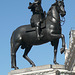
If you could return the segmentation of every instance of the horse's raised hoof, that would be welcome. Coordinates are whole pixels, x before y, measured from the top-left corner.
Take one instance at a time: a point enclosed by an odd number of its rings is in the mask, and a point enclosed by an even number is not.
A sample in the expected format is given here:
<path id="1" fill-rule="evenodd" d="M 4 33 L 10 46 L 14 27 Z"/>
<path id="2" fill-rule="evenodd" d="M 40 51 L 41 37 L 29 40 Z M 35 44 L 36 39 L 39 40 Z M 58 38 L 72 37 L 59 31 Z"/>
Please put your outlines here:
<path id="1" fill-rule="evenodd" d="M 65 50 L 65 48 L 64 47 L 60 49 L 61 55 Z"/>

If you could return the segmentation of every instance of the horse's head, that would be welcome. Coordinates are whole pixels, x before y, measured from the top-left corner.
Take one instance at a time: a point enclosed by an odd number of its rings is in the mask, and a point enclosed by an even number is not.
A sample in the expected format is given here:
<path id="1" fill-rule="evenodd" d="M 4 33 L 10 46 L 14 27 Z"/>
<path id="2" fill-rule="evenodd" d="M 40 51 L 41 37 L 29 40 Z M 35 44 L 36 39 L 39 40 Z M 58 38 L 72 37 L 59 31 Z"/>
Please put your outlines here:
<path id="1" fill-rule="evenodd" d="M 64 17 L 66 14 L 66 12 L 64 8 L 64 1 L 62 0 L 56 0 L 57 9 L 61 16 L 62 17 Z"/>

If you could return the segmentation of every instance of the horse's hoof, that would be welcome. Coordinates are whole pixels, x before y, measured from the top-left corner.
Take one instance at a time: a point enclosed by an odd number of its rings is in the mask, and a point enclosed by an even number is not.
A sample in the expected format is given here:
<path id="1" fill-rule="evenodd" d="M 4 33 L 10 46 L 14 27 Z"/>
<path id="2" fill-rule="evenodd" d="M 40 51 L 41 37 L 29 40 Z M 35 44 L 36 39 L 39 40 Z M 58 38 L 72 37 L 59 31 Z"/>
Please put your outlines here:
<path id="1" fill-rule="evenodd" d="M 12 66 L 10 67 L 15 69 L 16 70 L 20 68 Z"/>
<path id="2" fill-rule="evenodd" d="M 37 66 L 33 63 L 31 64 L 33 68 L 34 67 Z"/>
<path id="3" fill-rule="evenodd" d="M 65 48 L 64 47 L 60 49 L 61 55 L 65 50 Z"/>
<path id="4" fill-rule="evenodd" d="M 35 67 L 37 65 L 33 64 L 32 67 Z"/>
<path id="5" fill-rule="evenodd" d="M 15 67 L 15 70 L 20 69 L 17 67 Z"/>
<path id="6" fill-rule="evenodd" d="M 55 65 L 59 65 L 59 63 L 55 62 L 54 63 Z"/>
<path id="7" fill-rule="evenodd" d="M 55 60 L 54 63 L 55 65 L 59 65 L 59 62 L 58 64 Z"/>

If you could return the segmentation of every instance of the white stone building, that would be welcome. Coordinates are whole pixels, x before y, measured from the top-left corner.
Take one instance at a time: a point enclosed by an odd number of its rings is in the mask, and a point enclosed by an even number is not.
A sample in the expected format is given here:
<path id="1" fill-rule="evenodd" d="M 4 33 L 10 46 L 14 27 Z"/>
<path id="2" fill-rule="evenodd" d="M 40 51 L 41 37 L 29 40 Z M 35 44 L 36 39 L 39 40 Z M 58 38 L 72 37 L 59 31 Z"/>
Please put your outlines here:
<path id="1" fill-rule="evenodd" d="M 70 38 L 69 43 L 69 49 L 66 49 L 65 56 L 65 68 L 70 71 L 75 71 L 75 30 L 71 30 L 69 36 L 69 40 Z"/>

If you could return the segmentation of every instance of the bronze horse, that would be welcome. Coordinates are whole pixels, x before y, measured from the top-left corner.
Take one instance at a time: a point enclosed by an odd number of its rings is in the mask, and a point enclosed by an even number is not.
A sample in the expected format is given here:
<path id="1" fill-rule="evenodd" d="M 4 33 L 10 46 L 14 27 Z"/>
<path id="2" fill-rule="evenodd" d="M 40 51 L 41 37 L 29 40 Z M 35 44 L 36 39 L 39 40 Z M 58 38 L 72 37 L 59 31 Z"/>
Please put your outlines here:
<path id="1" fill-rule="evenodd" d="M 57 1 L 53 4 L 52 4 L 51 8 L 49 10 L 45 19 L 41 25 L 41 34 L 45 35 L 43 36 L 44 37 L 40 39 L 42 40 L 38 40 L 36 37 L 36 34 L 35 27 L 31 27 L 31 25 L 24 25 L 17 28 L 13 33 L 11 37 L 11 67 L 15 69 L 19 69 L 18 68 L 16 65 L 16 53 L 19 47 L 21 46 L 22 49 L 26 49 L 25 50 L 23 57 L 32 65 L 32 67 L 36 65 L 34 63 L 27 55 L 31 49 L 33 45 L 39 45 L 49 42 L 51 42 L 52 46 L 54 46 L 54 62 L 53 60 L 54 64 L 58 64 L 56 61 L 57 50 L 60 37 L 62 40 L 62 47 L 60 51 L 61 51 L 62 54 L 65 50 L 65 38 L 63 34 L 61 32 L 60 16 L 60 14 L 63 18 L 66 14 L 66 12 L 64 8 L 64 2 L 62 1 Z"/>

